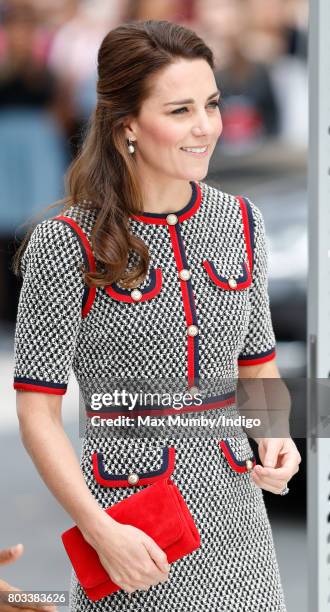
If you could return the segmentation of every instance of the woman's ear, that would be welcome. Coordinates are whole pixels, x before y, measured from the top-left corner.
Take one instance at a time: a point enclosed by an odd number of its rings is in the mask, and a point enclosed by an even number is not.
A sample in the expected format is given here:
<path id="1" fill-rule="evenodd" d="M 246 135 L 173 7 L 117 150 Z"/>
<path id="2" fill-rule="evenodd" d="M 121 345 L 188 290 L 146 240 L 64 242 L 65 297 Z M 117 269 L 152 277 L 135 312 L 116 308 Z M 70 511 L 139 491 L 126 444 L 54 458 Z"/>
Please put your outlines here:
<path id="1" fill-rule="evenodd" d="M 123 126 L 125 137 L 127 139 L 136 140 L 137 138 L 135 131 L 135 127 L 133 118 L 129 117 L 126 117 Z"/>

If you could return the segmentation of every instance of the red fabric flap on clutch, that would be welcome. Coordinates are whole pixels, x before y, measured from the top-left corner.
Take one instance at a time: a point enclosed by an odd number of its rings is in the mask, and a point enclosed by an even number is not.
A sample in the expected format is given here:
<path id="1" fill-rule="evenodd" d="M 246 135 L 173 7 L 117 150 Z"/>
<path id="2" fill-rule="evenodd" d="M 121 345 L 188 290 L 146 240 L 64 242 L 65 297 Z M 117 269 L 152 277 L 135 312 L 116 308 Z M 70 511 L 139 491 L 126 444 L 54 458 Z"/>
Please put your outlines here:
<path id="1" fill-rule="evenodd" d="M 119 523 L 132 525 L 142 530 L 155 540 L 155 541 L 163 550 L 181 538 L 184 527 L 181 505 L 175 490 L 176 484 L 169 478 L 159 481 L 131 495 L 104 511 Z M 101 564 L 98 555 L 92 546 L 86 542 L 78 527 L 74 526 L 62 534 L 62 541 L 81 585 L 85 588 L 93 588 L 109 580 L 109 576 Z M 192 522 L 191 529 L 194 536 L 194 526 Z"/>

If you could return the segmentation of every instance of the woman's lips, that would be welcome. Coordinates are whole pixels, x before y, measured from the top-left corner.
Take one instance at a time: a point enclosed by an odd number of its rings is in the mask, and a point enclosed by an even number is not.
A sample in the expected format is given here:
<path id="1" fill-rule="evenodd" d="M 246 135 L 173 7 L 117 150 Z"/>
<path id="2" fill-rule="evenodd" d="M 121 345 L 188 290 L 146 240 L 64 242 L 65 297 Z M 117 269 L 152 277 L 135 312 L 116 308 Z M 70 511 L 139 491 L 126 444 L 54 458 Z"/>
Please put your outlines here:
<path id="1" fill-rule="evenodd" d="M 208 155 L 209 146 L 207 144 L 206 150 L 202 152 L 198 151 L 188 151 L 183 148 L 181 148 L 182 151 L 190 155 L 196 156 L 199 157 L 203 157 Z M 201 146 L 200 148 L 202 148 Z"/>

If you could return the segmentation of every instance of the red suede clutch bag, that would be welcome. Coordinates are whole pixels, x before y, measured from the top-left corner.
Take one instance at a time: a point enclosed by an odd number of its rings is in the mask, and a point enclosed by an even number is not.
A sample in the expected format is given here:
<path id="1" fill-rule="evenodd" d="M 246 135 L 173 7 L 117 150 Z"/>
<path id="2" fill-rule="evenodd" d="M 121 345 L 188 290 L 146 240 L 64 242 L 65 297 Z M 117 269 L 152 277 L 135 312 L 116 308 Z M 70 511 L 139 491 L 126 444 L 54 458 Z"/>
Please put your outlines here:
<path id="1" fill-rule="evenodd" d="M 170 563 L 192 552 L 200 546 L 200 536 L 191 514 L 176 484 L 168 477 L 152 484 L 106 509 L 105 512 L 115 520 L 123 524 L 128 524 L 140 529 L 150 536 L 167 555 L 168 562 Z M 78 580 L 87 595 L 91 600 L 96 601 L 121 589 L 111 579 L 102 565 L 95 550 L 84 538 L 78 527 L 74 526 L 62 534 L 62 541 L 75 571 Z"/>

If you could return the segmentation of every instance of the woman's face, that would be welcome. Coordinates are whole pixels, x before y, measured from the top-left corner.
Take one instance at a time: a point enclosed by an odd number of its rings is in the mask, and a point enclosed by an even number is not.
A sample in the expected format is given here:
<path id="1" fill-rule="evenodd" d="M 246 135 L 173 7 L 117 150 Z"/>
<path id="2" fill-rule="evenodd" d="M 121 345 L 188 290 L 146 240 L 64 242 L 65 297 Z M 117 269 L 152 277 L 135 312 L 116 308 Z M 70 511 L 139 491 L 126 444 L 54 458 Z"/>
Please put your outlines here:
<path id="1" fill-rule="evenodd" d="M 143 175 L 164 176 L 180 179 L 200 180 L 207 176 L 209 161 L 222 130 L 222 122 L 218 104 L 219 96 L 213 71 L 204 59 L 187 60 L 181 59 L 169 66 L 153 78 L 152 94 L 144 101 L 138 117 L 126 123 L 125 136 L 135 141 L 135 157 L 138 169 Z M 187 151 L 182 148 L 207 147 L 206 152 Z"/>

